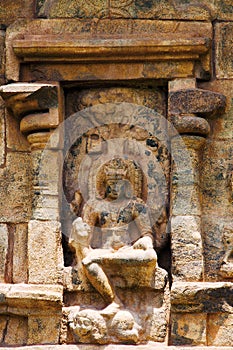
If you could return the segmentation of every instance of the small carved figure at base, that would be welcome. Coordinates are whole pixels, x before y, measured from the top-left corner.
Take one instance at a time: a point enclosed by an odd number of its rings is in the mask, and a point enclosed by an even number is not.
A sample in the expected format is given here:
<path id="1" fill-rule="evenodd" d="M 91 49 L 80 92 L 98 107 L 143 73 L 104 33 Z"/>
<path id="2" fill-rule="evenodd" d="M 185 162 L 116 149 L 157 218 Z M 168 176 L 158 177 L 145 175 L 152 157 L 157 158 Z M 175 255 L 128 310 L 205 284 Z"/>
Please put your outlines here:
<path id="1" fill-rule="evenodd" d="M 107 331 L 106 323 L 103 317 L 99 313 L 98 311 L 94 310 L 82 310 L 77 313 L 72 320 L 69 325 L 72 331 L 77 342 L 86 343 L 91 343 L 104 344 L 106 343 Z"/>
<path id="2" fill-rule="evenodd" d="M 110 317 L 109 311 L 106 316 L 102 316 L 100 311 L 90 309 L 86 309 L 81 311 L 71 312 L 69 319 L 69 326 L 73 334 L 75 341 L 79 343 L 106 344 L 111 342 L 116 343 L 131 344 L 135 344 L 139 342 L 139 333 L 141 328 L 136 322 L 132 314 L 128 311 L 124 311 L 120 310 Z"/>
<path id="3" fill-rule="evenodd" d="M 138 343 L 139 339 L 139 332 L 141 328 L 135 321 L 131 313 L 127 311 L 119 311 L 113 318 L 111 322 L 111 331 L 112 335 L 116 338 L 118 342 L 127 344 L 134 344 Z"/>

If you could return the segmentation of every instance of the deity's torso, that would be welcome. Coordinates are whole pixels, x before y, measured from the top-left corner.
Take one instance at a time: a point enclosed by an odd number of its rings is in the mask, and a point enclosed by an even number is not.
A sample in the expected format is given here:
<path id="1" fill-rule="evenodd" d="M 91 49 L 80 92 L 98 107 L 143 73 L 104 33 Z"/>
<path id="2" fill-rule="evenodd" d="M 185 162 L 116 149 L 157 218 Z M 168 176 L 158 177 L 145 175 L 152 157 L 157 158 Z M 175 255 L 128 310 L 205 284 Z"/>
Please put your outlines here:
<path id="1" fill-rule="evenodd" d="M 144 204 L 139 198 L 131 199 L 125 199 L 119 202 L 115 201 L 114 202 L 101 200 L 102 201 L 93 201 L 87 204 L 84 209 L 84 220 L 93 227 L 93 234 L 91 244 L 93 248 L 112 248 L 116 250 L 124 246 L 129 246 L 141 236 L 141 233 L 135 221 L 136 220 L 140 219 L 140 214 L 145 208 Z"/>

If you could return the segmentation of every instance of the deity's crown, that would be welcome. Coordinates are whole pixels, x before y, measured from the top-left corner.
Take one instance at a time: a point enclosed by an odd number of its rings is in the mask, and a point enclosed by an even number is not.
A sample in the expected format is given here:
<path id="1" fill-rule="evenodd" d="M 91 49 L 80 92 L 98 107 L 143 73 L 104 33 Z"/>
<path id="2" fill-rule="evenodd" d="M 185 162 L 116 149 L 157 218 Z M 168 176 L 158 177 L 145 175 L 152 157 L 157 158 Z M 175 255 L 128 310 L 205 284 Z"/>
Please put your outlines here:
<path id="1" fill-rule="evenodd" d="M 126 177 L 128 168 L 124 161 L 120 158 L 115 158 L 113 159 L 107 163 L 104 170 L 106 177 L 107 180 L 118 180 L 125 179 Z"/>

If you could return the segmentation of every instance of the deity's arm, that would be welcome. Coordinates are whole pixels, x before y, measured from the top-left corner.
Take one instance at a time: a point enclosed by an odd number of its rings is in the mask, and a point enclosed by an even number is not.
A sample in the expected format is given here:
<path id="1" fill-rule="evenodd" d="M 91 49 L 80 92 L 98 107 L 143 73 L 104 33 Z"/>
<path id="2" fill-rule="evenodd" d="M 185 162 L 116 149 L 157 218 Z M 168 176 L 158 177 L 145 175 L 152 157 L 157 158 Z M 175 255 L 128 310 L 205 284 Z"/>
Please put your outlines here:
<path id="1" fill-rule="evenodd" d="M 83 258 L 89 253 L 91 249 L 90 244 L 92 236 L 93 228 L 95 224 L 96 216 L 92 209 L 94 207 L 87 204 L 84 207 L 83 213 L 83 217 L 78 217 L 73 221 L 71 235 L 69 241 L 69 245 L 75 249 L 76 253 L 76 255 L 82 258 Z"/>
<path id="2" fill-rule="evenodd" d="M 148 249 L 153 248 L 153 240 L 154 242 L 152 227 L 148 211 L 148 209 L 145 203 L 141 200 L 137 199 L 137 200 L 134 207 L 134 218 L 138 229 L 140 233 L 140 238 L 134 243 L 133 247 L 136 249 Z"/>
<path id="3" fill-rule="evenodd" d="M 143 237 L 148 236 L 153 240 L 153 234 L 151 222 L 149 215 L 148 208 L 144 202 L 142 200 L 138 199 L 137 200 L 134 206 L 134 218 L 139 231 L 141 235 L 139 236 Z"/>
<path id="4" fill-rule="evenodd" d="M 87 223 L 92 229 L 95 227 L 98 221 L 98 214 L 95 210 L 95 204 L 90 203 L 86 203 L 83 209 L 83 222 Z"/>

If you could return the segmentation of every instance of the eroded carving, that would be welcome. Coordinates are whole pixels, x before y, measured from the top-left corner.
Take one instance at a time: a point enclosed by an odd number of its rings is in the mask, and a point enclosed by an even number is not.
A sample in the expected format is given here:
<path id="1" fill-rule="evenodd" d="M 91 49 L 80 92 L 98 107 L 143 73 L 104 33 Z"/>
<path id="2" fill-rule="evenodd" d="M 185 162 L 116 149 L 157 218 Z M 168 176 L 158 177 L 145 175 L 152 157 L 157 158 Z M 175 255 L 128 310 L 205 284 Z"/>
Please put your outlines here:
<path id="1" fill-rule="evenodd" d="M 68 134 L 67 155 L 64 168 L 64 186 L 66 198 L 74 215 L 68 214 L 72 220 L 67 220 L 64 225 L 64 235 L 69 236 L 69 245 L 74 256 L 65 248 L 65 254 L 69 255 L 66 261 L 65 283 L 66 285 L 65 306 L 69 308 L 67 335 L 70 343 L 74 342 L 103 344 L 112 343 L 127 343 L 136 344 L 150 340 L 162 342 L 166 340 L 168 303 L 166 291 L 167 287 L 167 272 L 158 266 L 157 254 L 167 249 L 168 236 L 167 229 L 168 212 L 169 170 L 170 164 L 166 133 L 166 119 L 156 112 L 130 104 L 125 105 L 107 103 L 114 93 L 120 100 L 126 91 L 127 97 L 133 95 L 134 99 L 141 96 L 140 91 L 123 89 L 100 89 L 83 93 L 82 103 L 76 98 L 72 106 L 69 130 L 73 132 L 78 121 L 78 132 L 76 138 Z M 106 323 L 106 331 L 97 339 L 94 335 L 99 332 L 94 325 L 100 319 Z M 96 320 L 86 320 L 85 326 L 78 321 L 91 314 Z M 161 94 L 159 101 L 155 110 L 163 111 Z M 89 125 L 84 131 L 80 133 L 81 124 Z M 72 114 L 77 108 L 82 111 Z M 91 104 L 95 106 L 83 110 Z"/>
<path id="2" fill-rule="evenodd" d="M 100 314 L 100 313 L 94 310 L 85 310 L 77 312 L 74 316 L 72 320 L 69 324 L 74 334 L 77 341 L 84 343 L 95 343 L 102 344 L 106 342 L 107 330 L 106 323 L 104 319 Z"/>
<path id="3" fill-rule="evenodd" d="M 125 343 L 137 343 L 139 339 L 139 334 L 146 322 L 139 319 L 143 325 L 141 326 L 130 311 L 125 309 L 124 302 L 118 292 L 120 288 L 125 287 L 130 288 L 134 285 L 150 288 L 154 285 L 157 266 L 157 255 L 153 247 L 153 232 L 148 209 L 143 199 L 138 197 L 142 192 L 142 173 L 135 162 L 118 158 L 114 158 L 102 165 L 99 169 L 96 176 L 96 197 L 88 201 L 83 207 L 82 216 L 74 220 L 70 244 L 75 250 L 77 262 L 77 269 L 82 271 L 81 276 L 104 298 L 106 306 L 102 309 L 93 313 L 88 309 L 78 312 L 75 316 L 71 317 L 70 326 L 76 340 L 81 342 L 102 343 L 114 342 Z M 76 196 L 78 208 L 81 201 L 81 195 L 77 192 Z M 107 330 L 105 333 L 104 319 L 107 325 Z M 98 323 L 101 330 L 97 327 Z"/>
<path id="4" fill-rule="evenodd" d="M 103 296 L 105 300 L 115 308 L 120 306 L 121 302 L 116 295 L 104 271 L 103 265 L 108 266 L 112 264 L 122 265 L 147 266 L 156 266 L 157 257 L 153 247 L 153 235 L 147 207 L 143 200 L 135 196 L 134 192 L 128 179 L 131 174 L 127 161 L 117 158 L 106 163 L 101 167 L 97 176 L 97 198 L 86 203 L 83 210 L 83 223 L 80 217 L 74 221 L 71 245 L 75 248 L 77 259 L 81 257 L 83 269 L 87 278 L 99 293 Z M 136 177 L 133 187 L 137 188 L 141 181 Z M 111 313 L 112 309 L 111 307 L 105 310 Z M 90 244 L 91 240 L 95 249 L 91 248 Z"/>

